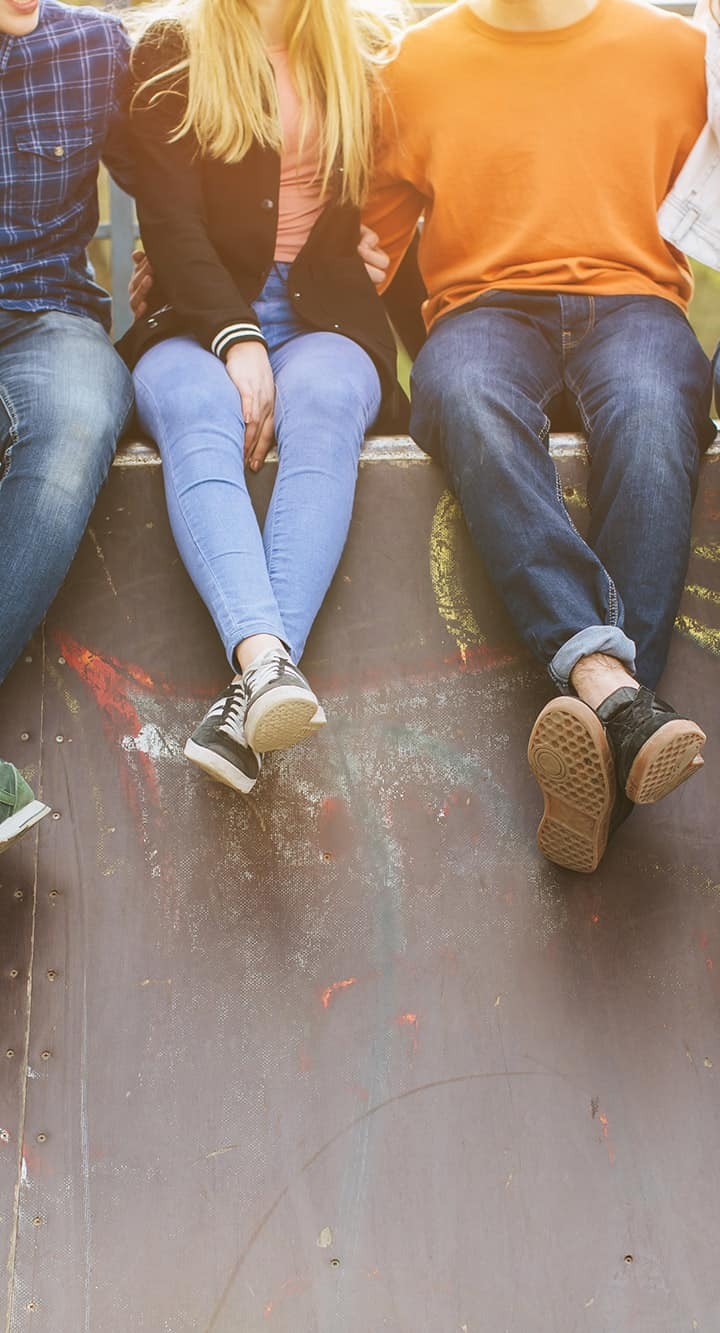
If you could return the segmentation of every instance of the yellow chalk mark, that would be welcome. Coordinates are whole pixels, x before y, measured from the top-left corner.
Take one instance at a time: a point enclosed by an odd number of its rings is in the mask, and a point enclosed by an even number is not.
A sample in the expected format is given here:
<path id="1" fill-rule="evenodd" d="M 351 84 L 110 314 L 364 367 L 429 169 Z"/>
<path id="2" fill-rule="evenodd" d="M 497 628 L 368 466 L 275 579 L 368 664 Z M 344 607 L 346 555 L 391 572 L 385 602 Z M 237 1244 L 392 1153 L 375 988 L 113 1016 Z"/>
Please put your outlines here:
<path id="1" fill-rule="evenodd" d="M 563 497 L 567 507 L 583 509 L 588 509 L 588 502 L 584 490 L 573 485 L 568 485 L 563 488 Z"/>
<path id="2" fill-rule="evenodd" d="M 708 588 L 697 585 L 686 585 L 685 591 L 690 594 L 697 597 L 711 602 L 720 605 L 720 592 L 712 590 Z"/>
<path id="3" fill-rule="evenodd" d="M 693 548 L 693 554 L 700 558 L 715 561 L 720 561 L 720 543 L 709 543 L 711 544 L 698 545 Z"/>
<path id="4" fill-rule="evenodd" d="M 438 610 L 463 659 L 470 648 L 483 644 L 485 640 L 467 596 L 461 572 L 461 562 L 457 556 L 462 530 L 462 519 L 459 504 L 450 491 L 446 491 L 441 495 L 433 517 L 429 546 L 430 572 Z"/>
<path id="5" fill-rule="evenodd" d="M 720 630 L 706 626 L 691 617 L 680 616 L 676 619 L 675 627 L 682 633 L 716 656 L 720 656 Z"/>

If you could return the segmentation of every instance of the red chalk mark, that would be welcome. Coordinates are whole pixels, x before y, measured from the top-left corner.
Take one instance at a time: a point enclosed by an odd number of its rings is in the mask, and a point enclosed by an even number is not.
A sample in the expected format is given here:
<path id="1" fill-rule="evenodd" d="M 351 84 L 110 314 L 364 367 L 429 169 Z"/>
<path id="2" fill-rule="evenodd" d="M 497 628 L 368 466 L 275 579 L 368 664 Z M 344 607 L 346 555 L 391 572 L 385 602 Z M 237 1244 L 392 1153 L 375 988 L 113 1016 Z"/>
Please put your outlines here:
<path id="1" fill-rule="evenodd" d="M 508 664 L 516 660 L 519 655 L 516 651 L 511 653 L 485 645 L 478 645 L 458 651 L 456 655 L 445 657 L 444 662 L 448 665 L 458 666 L 462 673 L 483 671 Z"/>
<path id="2" fill-rule="evenodd" d="M 127 735 L 137 739 L 142 729 L 142 722 L 131 693 L 133 685 L 145 692 L 169 693 L 167 686 L 157 686 L 148 675 L 137 667 L 123 664 L 111 657 L 104 658 L 68 637 L 60 634 L 55 636 L 61 652 L 69 665 L 89 688 L 102 714 L 105 733 L 116 749 L 118 740 Z M 149 755 L 137 751 L 133 754 L 146 792 L 159 807 L 159 785 L 152 761 Z M 127 759 L 122 750 L 117 751 L 125 760 L 122 772 L 126 797 L 135 816 L 142 824 L 142 806 Z"/>
<path id="3" fill-rule="evenodd" d="M 331 998 L 339 991 L 343 990 L 357 983 L 358 978 L 352 977 L 332 983 L 322 992 L 321 997 L 323 1008 L 328 1010 Z"/>
<path id="4" fill-rule="evenodd" d="M 712 972 L 714 966 L 712 958 L 708 957 L 705 961 L 706 968 Z"/>
<path id="5" fill-rule="evenodd" d="M 597 925 L 600 921 L 600 917 L 598 913 L 593 913 L 591 917 L 591 921 L 593 925 Z"/>
<path id="6" fill-rule="evenodd" d="M 309 1290 L 311 1286 L 311 1282 L 305 1279 L 290 1279 L 281 1285 L 280 1291 L 276 1298 L 267 1302 L 263 1309 L 263 1318 L 267 1320 L 271 1317 L 276 1304 L 281 1304 L 285 1301 L 295 1296 L 300 1295 Z"/>
<path id="7" fill-rule="evenodd" d="M 608 1118 L 604 1113 L 600 1113 L 598 1117 L 602 1130 L 602 1136 L 607 1146 L 608 1160 L 610 1165 L 614 1165 L 616 1161 L 616 1154 L 613 1146 L 609 1139 L 609 1123 Z"/>
<path id="8" fill-rule="evenodd" d="M 419 1024 L 418 1015 L 414 1013 L 405 1013 L 396 1017 L 394 1021 L 399 1026 L 406 1026 L 414 1028 L 414 1033 L 412 1043 L 412 1054 L 414 1055 L 418 1049 L 418 1036 Z"/>

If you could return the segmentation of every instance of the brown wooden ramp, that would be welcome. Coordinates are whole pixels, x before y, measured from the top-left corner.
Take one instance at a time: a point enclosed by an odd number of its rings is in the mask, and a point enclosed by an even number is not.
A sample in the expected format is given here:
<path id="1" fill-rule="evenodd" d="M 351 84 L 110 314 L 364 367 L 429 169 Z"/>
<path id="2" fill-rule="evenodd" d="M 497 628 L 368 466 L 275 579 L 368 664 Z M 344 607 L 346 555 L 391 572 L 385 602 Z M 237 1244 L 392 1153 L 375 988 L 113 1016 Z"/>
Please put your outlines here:
<path id="1" fill-rule="evenodd" d="M 272 760 L 247 800 L 205 780 L 181 759 L 183 741 L 228 673 L 207 618 L 182 572 L 166 526 L 158 467 L 115 467 L 64 593 L 0 695 L 0 753 L 19 760 L 56 813 L 0 861 L 0 1248 L 2 1333 L 685 1333 L 720 1330 L 720 1037 L 720 854 L 716 738 L 703 776 L 624 826 L 595 877 L 571 876 L 544 863 L 533 847 L 539 800 L 523 756 L 533 716 L 550 693 L 542 672 L 520 649 L 482 579 L 438 471 L 429 463 L 383 457 L 364 466 L 349 547 L 305 659 L 331 721 L 317 741 Z M 720 731 L 720 457 L 705 464 L 690 580 L 664 690 L 717 736 Z M 561 465 L 573 514 L 583 516 L 580 463 L 568 457 Z"/>

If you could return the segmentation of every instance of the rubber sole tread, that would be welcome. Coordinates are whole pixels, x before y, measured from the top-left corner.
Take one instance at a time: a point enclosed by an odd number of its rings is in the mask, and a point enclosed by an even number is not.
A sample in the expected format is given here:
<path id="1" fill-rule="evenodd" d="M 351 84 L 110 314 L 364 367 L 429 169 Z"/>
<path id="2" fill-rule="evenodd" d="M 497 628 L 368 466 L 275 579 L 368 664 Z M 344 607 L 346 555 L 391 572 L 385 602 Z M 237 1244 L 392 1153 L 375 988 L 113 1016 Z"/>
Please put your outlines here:
<path id="1" fill-rule="evenodd" d="M 614 765 L 604 727 L 592 709 L 576 698 L 564 697 L 550 701 L 537 718 L 528 745 L 529 765 L 544 797 L 544 810 L 537 834 L 538 849 L 554 864 L 584 874 L 593 873 L 605 852 L 615 795 Z"/>
<path id="2" fill-rule="evenodd" d="M 625 787 L 626 794 L 635 804 L 651 804 L 665 797 L 701 767 L 693 763 L 705 743 L 706 736 L 698 725 L 691 721 L 680 719 L 674 719 L 658 729 L 645 743 L 638 752 L 629 771 Z"/>

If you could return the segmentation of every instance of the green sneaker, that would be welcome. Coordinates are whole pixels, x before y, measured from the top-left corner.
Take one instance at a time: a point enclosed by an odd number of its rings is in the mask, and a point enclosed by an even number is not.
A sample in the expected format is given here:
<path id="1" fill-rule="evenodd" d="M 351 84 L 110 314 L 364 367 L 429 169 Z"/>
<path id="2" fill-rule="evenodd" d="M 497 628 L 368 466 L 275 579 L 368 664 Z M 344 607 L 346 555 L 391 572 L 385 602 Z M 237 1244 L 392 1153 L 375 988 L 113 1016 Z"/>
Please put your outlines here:
<path id="1" fill-rule="evenodd" d="M 43 817 L 50 812 L 50 807 L 35 798 L 33 792 L 16 767 L 11 763 L 0 760 L 0 852 L 4 851 L 13 841 L 28 830 Z"/>

